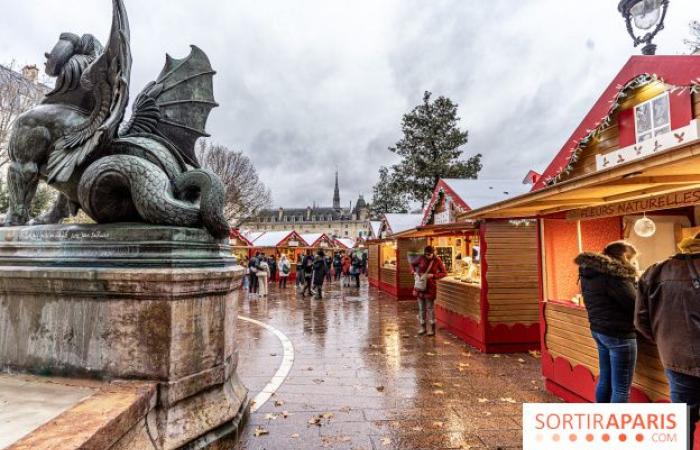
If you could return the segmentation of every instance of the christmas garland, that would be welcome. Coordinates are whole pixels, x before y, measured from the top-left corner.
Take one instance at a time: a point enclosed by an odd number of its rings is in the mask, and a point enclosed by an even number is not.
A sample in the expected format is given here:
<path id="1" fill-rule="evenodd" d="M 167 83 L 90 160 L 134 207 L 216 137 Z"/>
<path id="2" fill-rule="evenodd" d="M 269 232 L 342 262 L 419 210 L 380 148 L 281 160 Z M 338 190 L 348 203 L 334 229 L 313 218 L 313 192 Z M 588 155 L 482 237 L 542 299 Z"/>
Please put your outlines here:
<path id="1" fill-rule="evenodd" d="M 586 129 L 586 135 L 581 139 L 573 143 L 575 144 L 569 151 L 569 158 L 566 166 L 560 167 L 556 175 L 545 177 L 545 183 L 550 186 L 555 184 L 561 181 L 562 177 L 569 175 L 573 170 L 574 166 L 579 159 L 582 152 L 589 143 L 594 139 L 600 136 L 600 133 L 611 125 L 613 117 L 630 94 L 640 88 L 655 82 L 660 82 L 668 85 L 668 93 L 675 93 L 678 95 L 688 91 L 693 94 L 700 94 L 700 78 L 695 79 L 688 85 L 672 85 L 665 83 L 666 82 L 655 74 L 641 74 L 622 86 L 617 87 L 618 91 L 614 98 L 610 101 L 611 105 L 608 114 L 595 124 L 594 130 Z"/>

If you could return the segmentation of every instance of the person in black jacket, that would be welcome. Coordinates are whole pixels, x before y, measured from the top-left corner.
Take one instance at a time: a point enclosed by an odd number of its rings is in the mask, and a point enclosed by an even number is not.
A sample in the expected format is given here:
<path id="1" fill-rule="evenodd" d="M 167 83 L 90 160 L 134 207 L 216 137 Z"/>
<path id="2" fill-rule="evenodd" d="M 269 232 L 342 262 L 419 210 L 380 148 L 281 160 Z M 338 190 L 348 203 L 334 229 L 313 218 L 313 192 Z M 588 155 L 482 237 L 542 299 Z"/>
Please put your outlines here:
<path id="1" fill-rule="evenodd" d="M 323 294 L 322 293 L 324 280 L 329 270 L 327 261 L 323 250 L 319 249 L 316 256 L 313 261 L 313 281 L 315 296 L 318 299 L 322 299 Z"/>
<path id="2" fill-rule="evenodd" d="M 636 294 L 636 279 L 639 273 L 634 263 L 638 252 L 633 246 L 623 241 L 617 241 L 607 245 L 602 254 L 586 252 L 579 255 L 574 261 L 578 265 L 582 294 L 588 314 L 592 336 L 597 344 L 599 359 L 600 374 L 596 390 L 596 402 L 601 403 L 628 403 L 637 357 L 637 342 L 634 321 Z"/>

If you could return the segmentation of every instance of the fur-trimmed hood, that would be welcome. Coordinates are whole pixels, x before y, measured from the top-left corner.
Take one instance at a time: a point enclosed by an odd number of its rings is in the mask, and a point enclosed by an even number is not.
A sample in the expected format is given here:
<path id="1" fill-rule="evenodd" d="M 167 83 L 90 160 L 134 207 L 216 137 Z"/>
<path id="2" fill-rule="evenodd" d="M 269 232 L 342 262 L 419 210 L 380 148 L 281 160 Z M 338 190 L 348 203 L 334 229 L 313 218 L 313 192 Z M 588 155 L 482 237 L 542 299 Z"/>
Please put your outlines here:
<path id="1" fill-rule="evenodd" d="M 638 275 L 638 271 L 633 265 L 614 259 L 602 254 L 590 252 L 585 252 L 580 254 L 575 258 L 574 262 L 584 271 L 589 270 L 619 278 L 635 280 Z"/>
<path id="2" fill-rule="evenodd" d="M 687 254 L 693 254 L 700 253 L 700 238 L 685 238 L 679 245 L 681 252 Z"/>

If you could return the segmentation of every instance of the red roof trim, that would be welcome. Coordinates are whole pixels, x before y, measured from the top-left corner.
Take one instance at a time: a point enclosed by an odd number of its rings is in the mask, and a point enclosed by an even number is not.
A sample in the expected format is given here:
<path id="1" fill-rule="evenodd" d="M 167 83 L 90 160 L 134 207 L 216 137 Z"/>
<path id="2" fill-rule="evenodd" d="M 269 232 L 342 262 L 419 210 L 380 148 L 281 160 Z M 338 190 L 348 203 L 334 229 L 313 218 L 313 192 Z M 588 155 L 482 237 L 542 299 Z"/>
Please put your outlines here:
<path id="1" fill-rule="evenodd" d="M 700 57 L 691 55 L 682 56 L 632 56 L 602 94 L 592 108 L 543 173 L 539 180 L 533 186 L 532 191 L 536 191 L 546 187 L 546 180 L 557 175 L 559 169 L 567 166 L 571 148 L 575 147 L 577 142 L 586 136 L 589 130 L 594 129 L 599 121 L 608 114 L 610 107 L 610 102 L 615 96 L 620 87 L 637 76 L 645 73 L 657 75 L 667 83 L 677 85 L 687 85 L 700 76 Z"/>
<path id="2" fill-rule="evenodd" d="M 230 233 L 230 239 L 236 238 L 241 240 L 249 246 L 253 246 L 253 243 L 242 234 L 239 229 L 232 229 Z"/>
<path id="3" fill-rule="evenodd" d="M 424 216 L 421 222 L 421 226 L 425 226 L 430 218 L 432 212 L 435 204 L 438 201 L 440 192 L 441 189 L 448 193 L 461 207 L 465 209 L 465 212 L 470 211 L 471 207 L 459 196 L 455 192 L 444 179 L 439 179 L 438 183 L 437 183 L 430 201 L 424 213 Z"/>

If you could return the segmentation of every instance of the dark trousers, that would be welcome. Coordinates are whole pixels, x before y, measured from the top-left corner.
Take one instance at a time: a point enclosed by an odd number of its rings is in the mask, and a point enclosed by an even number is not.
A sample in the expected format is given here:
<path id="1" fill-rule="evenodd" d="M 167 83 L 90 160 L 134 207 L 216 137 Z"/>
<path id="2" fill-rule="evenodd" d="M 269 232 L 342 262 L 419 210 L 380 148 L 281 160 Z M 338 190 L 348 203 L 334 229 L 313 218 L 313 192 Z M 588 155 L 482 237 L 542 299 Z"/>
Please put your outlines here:
<path id="1" fill-rule="evenodd" d="M 323 297 L 322 289 L 323 285 L 321 284 L 316 284 L 315 286 L 314 284 L 315 294 L 317 299 L 322 299 Z"/>
<path id="2" fill-rule="evenodd" d="M 360 275 L 362 275 L 358 272 L 357 274 L 353 274 L 352 277 L 355 281 L 357 289 L 358 288 L 360 287 Z"/>
<path id="3" fill-rule="evenodd" d="M 258 291 L 258 278 L 256 274 L 254 273 L 250 273 L 249 276 L 249 292 L 252 293 L 257 293 Z"/>
<path id="4" fill-rule="evenodd" d="M 334 267 L 334 277 L 336 281 L 340 279 L 341 278 L 342 268 L 341 266 L 337 266 L 339 267 Z"/>
<path id="5" fill-rule="evenodd" d="M 637 359 L 637 339 L 626 339 L 609 336 L 596 332 L 591 332 L 598 348 L 600 374 L 596 389 L 596 403 L 628 403 Z"/>
<path id="6" fill-rule="evenodd" d="M 694 449 L 694 436 L 695 426 L 700 418 L 700 377 L 696 377 L 677 372 L 668 369 L 665 371 L 669 382 L 671 393 L 671 401 L 674 403 L 684 403 L 688 405 L 690 422 L 689 429 L 690 450 Z"/>
<path id="7" fill-rule="evenodd" d="M 305 283 L 304 288 L 302 292 L 302 295 L 306 295 L 307 291 L 309 295 L 312 295 L 312 278 L 310 277 L 305 277 L 304 279 Z"/>
<path id="8" fill-rule="evenodd" d="M 287 280 L 288 276 L 280 276 L 279 283 L 279 287 L 282 288 L 286 288 L 287 286 Z"/>

